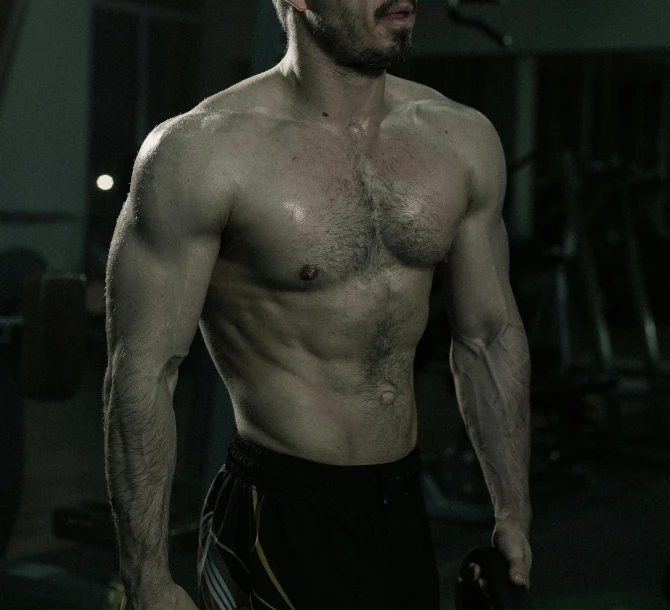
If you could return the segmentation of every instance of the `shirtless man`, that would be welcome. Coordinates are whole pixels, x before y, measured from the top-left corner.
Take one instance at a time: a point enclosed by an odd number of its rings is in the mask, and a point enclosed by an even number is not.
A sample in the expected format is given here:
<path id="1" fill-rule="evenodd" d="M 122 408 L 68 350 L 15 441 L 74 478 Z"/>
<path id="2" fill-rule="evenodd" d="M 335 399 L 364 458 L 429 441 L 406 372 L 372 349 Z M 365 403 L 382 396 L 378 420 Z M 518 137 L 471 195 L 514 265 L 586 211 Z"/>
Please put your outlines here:
<path id="1" fill-rule="evenodd" d="M 180 365 L 199 326 L 231 397 L 238 432 L 222 469 L 212 484 L 203 509 L 198 568 L 201 609 L 392 610 L 438 610 L 438 578 L 420 483 L 413 373 L 414 351 L 427 323 L 430 292 L 435 270 L 441 274 L 453 335 L 451 364 L 462 414 L 483 469 L 495 510 L 493 542 L 510 561 L 510 577 L 517 585 L 528 585 L 531 564 L 529 488 L 529 355 L 526 337 L 509 284 L 507 239 L 501 213 L 506 184 L 506 166 L 499 138 L 490 123 L 479 113 L 455 103 L 430 88 L 387 75 L 386 70 L 408 56 L 417 0 L 274 0 L 290 40 L 285 58 L 274 68 L 211 97 L 192 110 L 155 128 L 139 152 L 128 198 L 121 213 L 110 252 L 107 283 L 108 367 L 105 384 L 105 440 L 109 490 L 118 532 L 121 571 L 128 610 L 194 610 L 194 604 L 169 576 L 167 533 L 169 500 L 176 455 L 176 436 L 172 402 Z"/>

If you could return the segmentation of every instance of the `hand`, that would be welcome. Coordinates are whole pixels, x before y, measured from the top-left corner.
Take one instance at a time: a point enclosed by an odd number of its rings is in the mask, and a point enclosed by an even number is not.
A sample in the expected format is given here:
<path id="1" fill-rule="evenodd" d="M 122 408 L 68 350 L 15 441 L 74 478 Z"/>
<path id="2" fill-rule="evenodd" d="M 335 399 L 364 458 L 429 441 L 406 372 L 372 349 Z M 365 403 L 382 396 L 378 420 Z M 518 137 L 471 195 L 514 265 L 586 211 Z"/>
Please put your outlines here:
<path id="1" fill-rule="evenodd" d="M 149 591 L 145 591 L 135 599 L 130 599 L 124 596 L 120 610 L 199 610 L 186 592 L 179 586 L 172 582 L 170 585 Z"/>
<path id="2" fill-rule="evenodd" d="M 493 535 L 493 546 L 496 547 L 509 563 L 509 576 L 511 580 L 515 585 L 530 588 L 530 573 L 532 565 L 532 554 L 526 531 L 521 527 L 507 522 L 496 525 Z"/>

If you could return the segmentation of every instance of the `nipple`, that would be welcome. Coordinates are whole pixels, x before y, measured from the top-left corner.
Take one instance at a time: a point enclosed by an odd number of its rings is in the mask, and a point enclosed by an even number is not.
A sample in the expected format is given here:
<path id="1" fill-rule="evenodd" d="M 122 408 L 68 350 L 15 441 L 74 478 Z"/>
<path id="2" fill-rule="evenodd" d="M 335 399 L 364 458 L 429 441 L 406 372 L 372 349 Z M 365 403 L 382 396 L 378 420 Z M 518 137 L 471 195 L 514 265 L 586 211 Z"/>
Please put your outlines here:
<path id="1" fill-rule="evenodd" d="M 301 279 L 308 281 L 315 279 L 319 274 L 320 270 L 317 265 L 311 264 L 307 264 L 302 268 L 301 273 Z"/>

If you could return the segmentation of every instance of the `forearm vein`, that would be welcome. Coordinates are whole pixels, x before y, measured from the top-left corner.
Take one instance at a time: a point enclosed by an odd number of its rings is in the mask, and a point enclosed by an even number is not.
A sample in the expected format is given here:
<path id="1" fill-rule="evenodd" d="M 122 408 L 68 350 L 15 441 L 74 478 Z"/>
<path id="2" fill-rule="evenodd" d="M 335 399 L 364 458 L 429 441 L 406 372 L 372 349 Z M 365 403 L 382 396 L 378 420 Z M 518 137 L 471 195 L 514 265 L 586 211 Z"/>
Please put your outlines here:
<path id="1" fill-rule="evenodd" d="M 118 538 L 122 576 L 132 580 L 151 573 L 162 577 L 169 573 L 168 558 L 168 533 L 170 494 L 176 459 L 176 427 L 170 392 L 164 375 L 153 379 L 137 370 L 131 371 L 114 371 L 105 402 L 105 459 L 108 490 Z"/>
<path id="2" fill-rule="evenodd" d="M 497 523 L 512 521 L 525 527 L 530 527 L 531 513 L 529 493 L 530 443 L 530 355 L 524 330 L 509 323 L 490 343 L 454 335 L 451 354 L 451 363 L 459 405 L 468 434 L 478 457 L 494 507 Z"/>

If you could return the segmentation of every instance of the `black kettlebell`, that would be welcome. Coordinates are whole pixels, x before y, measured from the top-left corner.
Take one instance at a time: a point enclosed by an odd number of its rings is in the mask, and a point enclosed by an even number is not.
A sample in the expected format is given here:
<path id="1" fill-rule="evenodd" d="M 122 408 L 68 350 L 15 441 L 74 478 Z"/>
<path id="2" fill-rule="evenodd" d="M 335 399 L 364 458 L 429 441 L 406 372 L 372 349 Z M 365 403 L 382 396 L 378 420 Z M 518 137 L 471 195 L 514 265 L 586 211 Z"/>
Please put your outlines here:
<path id="1" fill-rule="evenodd" d="M 456 610 L 532 610 L 532 605 L 529 593 L 526 588 L 515 585 L 508 576 L 509 567 L 508 563 L 499 551 L 493 547 L 478 547 L 468 552 L 462 564 L 459 576 L 456 583 Z M 482 592 L 478 584 L 473 578 L 471 563 L 479 566 L 481 570 L 480 578 L 484 579 L 487 584 L 486 595 Z"/>

